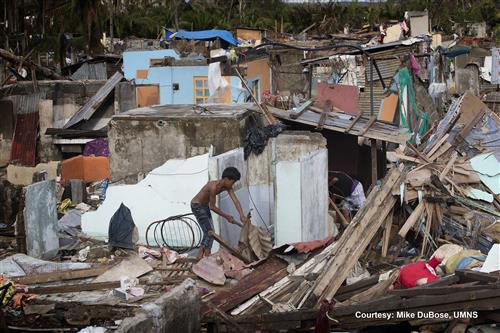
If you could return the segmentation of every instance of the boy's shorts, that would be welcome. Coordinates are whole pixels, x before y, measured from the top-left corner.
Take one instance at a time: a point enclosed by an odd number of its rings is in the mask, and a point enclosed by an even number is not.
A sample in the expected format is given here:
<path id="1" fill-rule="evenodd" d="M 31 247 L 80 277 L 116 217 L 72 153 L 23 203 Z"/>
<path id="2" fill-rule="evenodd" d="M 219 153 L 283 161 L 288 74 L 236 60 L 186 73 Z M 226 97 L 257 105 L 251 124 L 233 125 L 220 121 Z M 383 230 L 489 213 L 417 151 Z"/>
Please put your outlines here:
<path id="1" fill-rule="evenodd" d="M 209 231 L 213 229 L 212 217 L 210 209 L 208 205 L 197 203 L 191 203 L 191 209 L 196 218 L 196 219 L 200 226 L 203 232 L 202 240 L 201 241 L 201 245 L 210 250 L 213 242 L 213 238 L 209 236 Z"/>

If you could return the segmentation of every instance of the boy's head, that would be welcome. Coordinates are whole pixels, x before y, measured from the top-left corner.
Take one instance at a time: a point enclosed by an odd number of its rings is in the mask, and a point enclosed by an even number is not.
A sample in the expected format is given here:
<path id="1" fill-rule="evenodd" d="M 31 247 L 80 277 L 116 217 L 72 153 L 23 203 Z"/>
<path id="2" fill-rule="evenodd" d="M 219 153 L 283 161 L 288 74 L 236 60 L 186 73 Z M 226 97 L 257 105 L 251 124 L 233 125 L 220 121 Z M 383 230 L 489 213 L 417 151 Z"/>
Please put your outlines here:
<path id="1" fill-rule="evenodd" d="M 225 168 L 222 174 L 222 181 L 223 179 L 225 185 L 229 187 L 231 187 L 235 182 L 240 180 L 241 176 L 240 172 L 234 167 L 228 167 L 226 168 Z"/>

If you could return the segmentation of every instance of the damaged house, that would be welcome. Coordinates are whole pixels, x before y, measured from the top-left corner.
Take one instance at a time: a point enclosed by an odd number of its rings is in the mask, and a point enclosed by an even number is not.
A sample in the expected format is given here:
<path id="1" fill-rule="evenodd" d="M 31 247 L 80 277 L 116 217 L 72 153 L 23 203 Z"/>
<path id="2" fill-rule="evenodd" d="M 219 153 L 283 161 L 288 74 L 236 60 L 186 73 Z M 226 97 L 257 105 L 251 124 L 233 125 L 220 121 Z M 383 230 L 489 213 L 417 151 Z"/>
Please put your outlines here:
<path id="1" fill-rule="evenodd" d="M 61 75 L 44 69 L 44 80 L 22 80 L 0 87 L 0 163 L 2 175 L 0 202 L 1 243 L 0 260 L 1 301 L 0 324 L 6 330 L 153 332 L 325 332 L 373 329 L 383 332 L 487 332 L 498 327 L 500 268 L 499 116 L 490 93 L 496 78 L 486 79 L 486 53 L 499 54 L 486 39 L 475 51 L 454 46 L 468 39 L 443 41 L 430 33 L 428 12 L 409 12 L 406 19 L 371 30 L 317 37 L 312 26 L 297 35 L 247 28 L 236 28 L 236 39 L 228 30 L 162 31 L 161 42 L 136 41 L 120 55 L 96 56 L 64 68 Z M 208 224 L 193 212 L 191 204 L 196 194 L 211 180 L 218 192 L 225 170 L 232 166 L 239 171 L 230 191 L 223 187 L 214 202 L 206 204 Z M 472 63 L 483 63 L 482 69 L 472 72 Z M 335 192 L 342 177 L 344 193 Z M 214 243 L 204 251 L 207 237 Z"/>

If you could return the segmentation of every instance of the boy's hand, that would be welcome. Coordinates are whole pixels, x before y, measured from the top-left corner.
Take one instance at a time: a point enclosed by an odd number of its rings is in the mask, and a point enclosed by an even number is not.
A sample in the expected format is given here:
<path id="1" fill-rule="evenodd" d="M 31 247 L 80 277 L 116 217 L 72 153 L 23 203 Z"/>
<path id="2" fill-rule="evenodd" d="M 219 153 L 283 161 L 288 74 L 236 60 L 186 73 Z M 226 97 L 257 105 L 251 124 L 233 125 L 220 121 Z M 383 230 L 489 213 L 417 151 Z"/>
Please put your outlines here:
<path id="1" fill-rule="evenodd" d="M 242 224 L 246 224 L 249 220 L 246 216 L 240 216 L 240 219 Z"/>
<path id="2" fill-rule="evenodd" d="M 235 224 L 235 220 L 233 216 L 229 215 L 226 219 L 229 223 L 234 224 Z"/>

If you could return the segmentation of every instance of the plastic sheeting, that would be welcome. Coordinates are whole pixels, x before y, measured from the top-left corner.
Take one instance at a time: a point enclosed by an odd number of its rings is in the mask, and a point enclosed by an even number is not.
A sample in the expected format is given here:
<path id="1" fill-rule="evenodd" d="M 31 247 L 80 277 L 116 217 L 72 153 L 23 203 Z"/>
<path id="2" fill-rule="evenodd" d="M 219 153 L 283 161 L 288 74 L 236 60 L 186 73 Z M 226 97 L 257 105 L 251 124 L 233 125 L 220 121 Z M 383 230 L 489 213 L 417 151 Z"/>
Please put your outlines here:
<path id="1" fill-rule="evenodd" d="M 217 38 L 221 39 L 234 46 L 238 44 L 238 42 L 230 31 L 225 30 L 221 30 L 211 29 L 213 30 L 191 31 L 179 31 L 170 35 L 170 38 L 182 39 L 193 40 L 213 40 Z"/>
<path id="2" fill-rule="evenodd" d="M 145 179 L 134 185 L 113 185 L 108 188 L 106 198 L 102 205 L 95 212 L 88 212 L 82 216 L 82 231 L 93 238 L 102 239 L 107 239 L 110 220 L 122 203 L 130 209 L 132 217 L 138 229 L 140 243 L 146 243 L 146 230 L 151 222 L 162 220 L 172 216 L 191 212 L 190 205 L 191 200 L 208 181 L 208 165 L 209 153 L 184 160 L 169 160 L 161 166 L 151 171 Z"/>
<path id="3" fill-rule="evenodd" d="M 111 219 L 109 227 L 109 245 L 113 247 L 117 247 L 130 249 L 134 249 L 133 233 L 135 226 L 134 222 L 132 218 L 130 210 L 122 203 Z"/>

